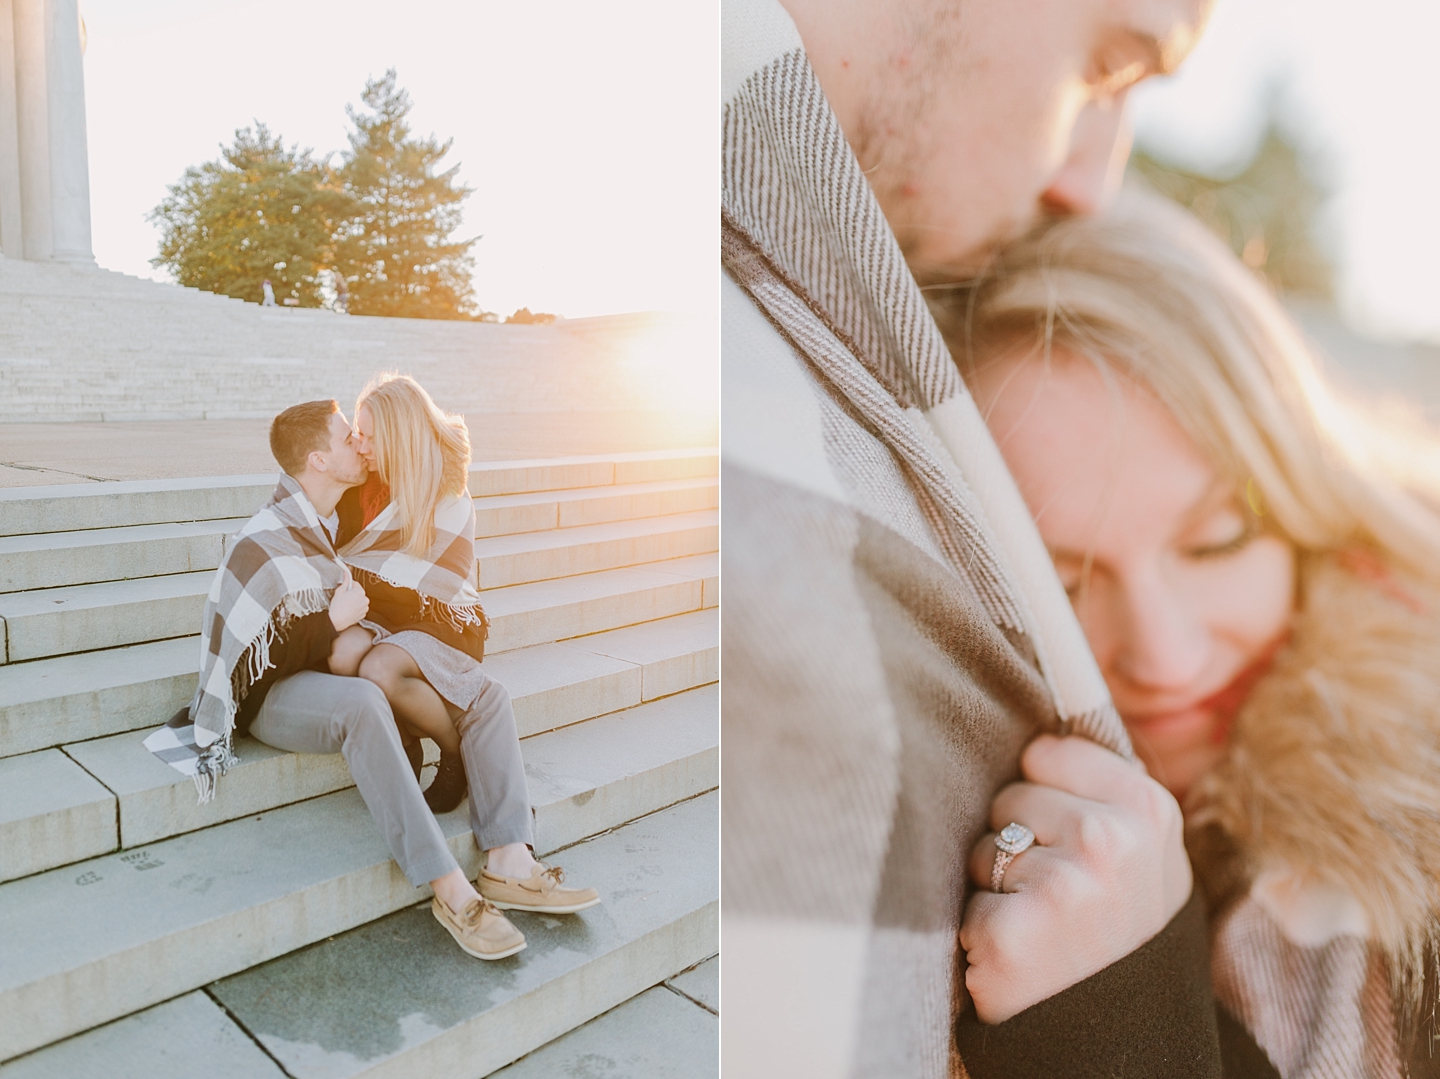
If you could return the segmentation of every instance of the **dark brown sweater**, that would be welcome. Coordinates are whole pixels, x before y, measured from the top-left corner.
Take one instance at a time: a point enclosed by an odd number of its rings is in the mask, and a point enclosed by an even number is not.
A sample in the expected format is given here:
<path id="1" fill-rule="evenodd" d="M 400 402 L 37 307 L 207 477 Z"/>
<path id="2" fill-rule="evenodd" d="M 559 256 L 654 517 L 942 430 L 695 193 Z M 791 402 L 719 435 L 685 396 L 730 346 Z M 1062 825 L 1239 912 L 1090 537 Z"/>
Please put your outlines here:
<path id="1" fill-rule="evenodd" d="M 1061 1076 L 1088 1079 L 1279 1079 L 1279 1073 L 1241 1024 L 1216 1005 L 1211 991 L 1208 938 L 1204 904 L 1197 889 L 1187 904 L 1157 936 L 1133 952 L 1088 979 L 995 1026 L 982 1024 L 970 1006 L 956 1024 L 956 1039 L 960 1055 L 972 1079 L 1037 1079 Z"/>

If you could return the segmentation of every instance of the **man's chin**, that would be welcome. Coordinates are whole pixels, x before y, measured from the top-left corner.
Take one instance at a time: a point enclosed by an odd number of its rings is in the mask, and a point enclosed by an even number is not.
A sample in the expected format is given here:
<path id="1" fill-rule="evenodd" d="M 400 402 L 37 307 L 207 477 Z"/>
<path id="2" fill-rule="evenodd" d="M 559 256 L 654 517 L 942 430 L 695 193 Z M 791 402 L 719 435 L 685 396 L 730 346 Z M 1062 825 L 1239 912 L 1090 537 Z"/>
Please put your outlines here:
<path id="1" fill-rule="evenodd" d="M 1023 232 L 989 239 L 977 245 L 948 251 L 939 245 L 915 248 L 905 252 L 907 263 L 918 284 L 923 288 L 932 289 L 967 285 L 986 275 L 1006 246 L 1020 238 Z"/>

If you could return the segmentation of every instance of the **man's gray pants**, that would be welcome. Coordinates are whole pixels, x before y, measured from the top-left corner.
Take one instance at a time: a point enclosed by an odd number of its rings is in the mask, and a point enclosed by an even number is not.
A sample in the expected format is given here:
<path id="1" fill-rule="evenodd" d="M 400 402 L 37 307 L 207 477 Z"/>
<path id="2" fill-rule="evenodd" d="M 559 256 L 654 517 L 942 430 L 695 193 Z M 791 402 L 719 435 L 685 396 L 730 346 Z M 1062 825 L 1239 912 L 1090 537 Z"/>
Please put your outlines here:
<path id="1" fill-rule="evenodd" d="M 292 752 L 343 753 L 361 795 L 402 872 L 417 887 L 459 868 L 414 778 L 389 703 L 376 685 L 363 679 L 303 671 L 272 686 L 250 728 L 250 734 L 269 745 Z M 528 795 L 512 708 L 504 687 L 490 679 L 470 709 L 457 722 L 471 793 L 471 824 L 482 850 L 512 842 L 534 842 Z"/>

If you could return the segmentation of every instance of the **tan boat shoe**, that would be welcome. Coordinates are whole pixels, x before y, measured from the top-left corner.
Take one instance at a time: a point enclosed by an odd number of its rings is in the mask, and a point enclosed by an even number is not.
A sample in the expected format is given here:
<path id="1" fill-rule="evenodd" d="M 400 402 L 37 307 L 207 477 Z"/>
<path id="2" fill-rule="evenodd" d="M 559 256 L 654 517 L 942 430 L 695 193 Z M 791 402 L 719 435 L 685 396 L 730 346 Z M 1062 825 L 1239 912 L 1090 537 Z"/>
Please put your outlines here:
<path id="1" fill-rule="evenodd" d="M 438 896 L 432 899 L 432 911 L 437 919 L 451 934 L 462 949 L 471 956 L 484 960 L 501 959 L 515 954 L 527 947 L 524 935 L 498 910 L 483 899 L 472 900 L 459 915 L 455 914 Z"/>
<path id="2" fill-rule="evenodd" d="M 529 880 L 502 876 L 482 869 L 476 882 L 477 890 L 494 906 L 502 910 L 516 910 L 553 914 L 578 912 L 598 904 L 601 900 L 595 888 L 567 888 L 562 886 L 565 872 L 559 867 L 537 863 Z"/>

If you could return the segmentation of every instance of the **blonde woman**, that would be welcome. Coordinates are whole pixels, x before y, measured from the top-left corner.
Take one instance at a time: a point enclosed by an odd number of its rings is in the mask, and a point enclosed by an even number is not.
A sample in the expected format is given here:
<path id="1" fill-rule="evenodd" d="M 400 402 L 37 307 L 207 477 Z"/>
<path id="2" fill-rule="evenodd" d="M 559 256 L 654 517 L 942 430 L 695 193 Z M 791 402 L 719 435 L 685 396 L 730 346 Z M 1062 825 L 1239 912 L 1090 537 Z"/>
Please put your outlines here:
<path id="1" fill-rule="evenodd" d="M 475 885 L 495 908 L 571 914 L 600 902 L 596 890 L 564 887 L 562 870 L 537 862 L 532 854 L 533 822 L 513 711 L 506 689 L 481 670 L 487 624 L 474 587 L 473 506 L 467 488 L 471 449 L 463 418 L 441 412 L 421 386 L 405 375 L 381 375 L 363 390 L 356 404 L 357 449 L 371 470 L 367 483 L 348 492 L 338 505 L 337 549 L 370 600 L 366 621 L 337 637 L 331 657 L 332 673 L 357 674 L 379 685 L 410 739 L 433 738 L 442 750 L 436 778 L 427 792 L 427 801 L 436 812 L 449 811 L 464 796 L 469 773 L 470 823 L 487 862 Z M 437 917 L 459 938 L 457 927 L 437 908 Z"/>
<path id="2" fill-rule="evenodd" d="M 1063 862 L 1045 849 L 1079 845 L 1104 861 L 1125 838 L 1095 826 L 1105 790 L 1079 796 L 1044 779 L 1063 740 L 1041 739 L 1023 761 L 1024 777 L 996 797 L 991 824 L 1023 823 L 1035 834 L 1033 847 L 1002 856 L 992 835 L 977 845 L 970 868 L 978 885 L 961 932 L 974 1008 L 957 1026 L 960 1053 L 971 1075 L 1081 1074 L 1086 1045 L 1167 1037 L 1177 1046 L 1172 1073 L 1336 1077 L 1440 1074 L 1432 1048 L 1440 847 L 1440 443 L 1391 417 L 1383 422 L 1338 398 L 1322 379 L 1301 337 L 1267 288 L 1181 210 L 1137 193 L 1104 218 L 1056 221 L 1011 249 L 979 285 L 935 295 L 934 310 L 1046 543 L 1141 761 L 1183 809 L 1184 840 L 1209 923 L 1181 914 L 1118 962 L 1095 942 L 1124 937 L 1129 911 L 1166 910 L 1164 858 L 1108 896 L 1071 896 Z M 1032 904 L 1049 894 L 1103 911 L 1086 932 L 1046 950 L 1001 934 L 1006 904 Z M 1113 767 L 1097 759 L 1077 783 Z M 1210 963 L 1180 963 L 1207 948 Z"/>

